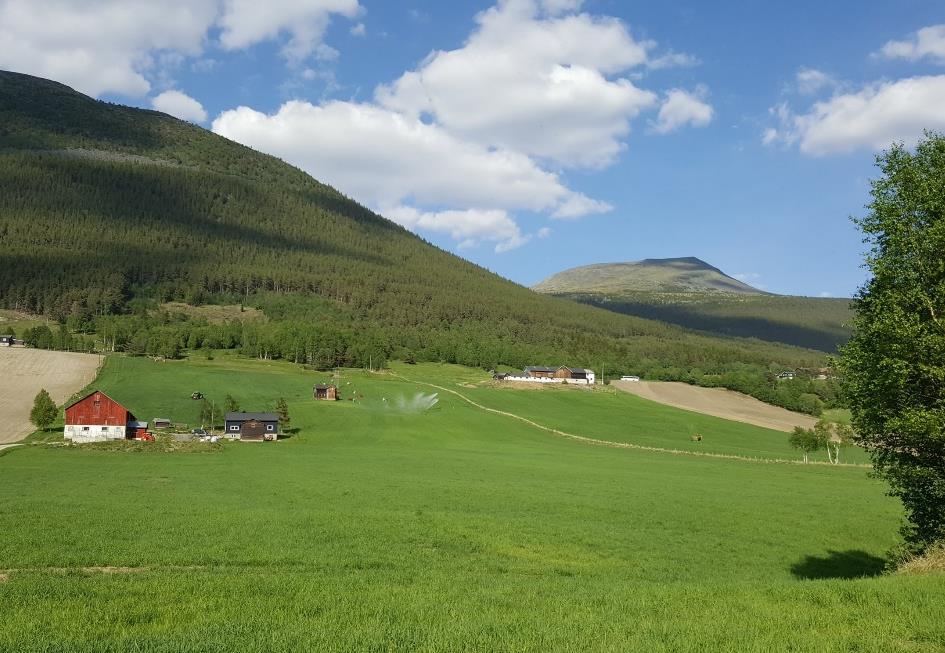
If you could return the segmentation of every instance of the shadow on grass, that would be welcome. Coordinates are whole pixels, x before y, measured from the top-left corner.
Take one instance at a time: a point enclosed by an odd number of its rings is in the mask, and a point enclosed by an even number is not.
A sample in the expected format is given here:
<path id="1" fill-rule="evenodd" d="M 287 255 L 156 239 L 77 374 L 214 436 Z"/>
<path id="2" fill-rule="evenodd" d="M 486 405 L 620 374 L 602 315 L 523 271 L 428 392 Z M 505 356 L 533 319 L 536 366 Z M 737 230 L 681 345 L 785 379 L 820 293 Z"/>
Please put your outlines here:
<path id="1" fill-rule="evenodd" d="M 850 579 L 876 576 L 883 573 L 886 563 L 885 559 L 860 550 L 830 551 L 824 556 L 807 556 L 802 560 L 792 565 L 791 570 L 795 577 L 803 579 Z"/>

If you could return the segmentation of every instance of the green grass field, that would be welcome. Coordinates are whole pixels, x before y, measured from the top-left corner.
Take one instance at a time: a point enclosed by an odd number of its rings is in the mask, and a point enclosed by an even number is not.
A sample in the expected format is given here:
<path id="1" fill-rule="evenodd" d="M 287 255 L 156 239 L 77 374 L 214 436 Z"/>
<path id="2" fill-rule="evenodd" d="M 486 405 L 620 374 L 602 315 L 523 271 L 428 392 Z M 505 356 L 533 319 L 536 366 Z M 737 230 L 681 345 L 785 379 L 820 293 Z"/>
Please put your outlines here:
<path id="1" fill-rule="evenodd" d="M 196 421 L 195 389 L 218 401 L 232 393 L 247 410 L 264 409 L 284 395 L 298 431 L 279 443 L 229 443 L 206 453 L 147 453 L 37 444 L 4 451 L 0 463 L 0 651 L 297 651 L 301 650 L 544 651 L 564 650 L 639 651 L 941 651 L 945 645 L 945 577 L 881 575 L 884 552 L 895 543 L 901 510 L 864 468 L 749 462 L 593 446 L 561 438 L 513 419 L 485 412 L 446 392 L 427 412 L 397 407 L 430 390 L 389 374 L 343 373 L 342 392 L 359 400 L 318 404 L 309 398 L 311 384 L 326 377 L 288 364 L 219 358 L 163 363 L 112 356 L 96 385 L 143 417 L 164 416 L 180 422 Z M 648 442 L 673 442 L 682 427 L 704 429 L 712 446 L 782 456 L 770 433 L 602 393 L 518 392 L 470 386 L 484 378 L 482 372 L 449 366 L 396 366 L 395 373 L 457 389 L 477 402 L 604 438 L 621 434 L 620 423 L 644 424 Z"/>

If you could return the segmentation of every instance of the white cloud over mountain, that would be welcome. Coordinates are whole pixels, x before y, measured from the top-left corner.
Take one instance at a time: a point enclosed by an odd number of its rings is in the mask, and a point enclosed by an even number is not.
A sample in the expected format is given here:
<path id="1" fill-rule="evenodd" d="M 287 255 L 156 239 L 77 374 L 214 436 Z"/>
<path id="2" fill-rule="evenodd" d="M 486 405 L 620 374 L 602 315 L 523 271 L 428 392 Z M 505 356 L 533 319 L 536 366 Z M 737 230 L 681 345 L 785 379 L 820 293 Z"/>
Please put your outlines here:
<path id="1" fill-rule="evenodd" d="M 157 110 L 187 121 L 201 123 L 207 120 L 207 113 L 200 102 L 182 92 L 175 90 L 168 90 L 152 99 L 152 107 Z"/>
<path id="2" fill-rule="evenodd" d="M 658 104 L 658 94 L 639 87 L 621 74 L 648 64 L 654 43 L 636 41 L 622 21 L 577 12 L 583 3 L 575 0 L 506 0 L 477 15 L 475 27 L 461 48 L 430 53 L 417 68 L 376 89 L 373 103 L 327 102 L 320 105 L 291 101 L 270 115 L 245 107 L 222 113 L 212 125 L 215 132 L 288 160 L 411 229 L 449 234 L 463 246 L 491 242 L 497 251 L 508 251 L 530 240 L 512 217 L 515 211 L 541 212 L 554 219 L 568 220 L 612 211 L 612 205 L 570 189 L 555 168 L 600 168 L 612 164 L 623 149 L 632 119 Z M 698 127 L 711 121 L 712 108 L 697 95 L 672 90 L 664 121 L 667 131 L 689 124 Z M 674 54 L 674 62 L 690 66 L 692 58 Z"/>
<path id="3" fill-rule="evenodd" d="M 220 27 L 220 45 L 229 50 L 246 48 L 266 40 L 285 38 L 284 54 L 293 61 L 326 51 L 321 39 L 332 15 L 355 17 L 361 9 L 355 0 L 161 0 L 0 0 L 0 67 L 58 80 L 92 96 L 112 93 L 133 97 L 145 96 L 162 73 L 162 62 L 179 61 L 182 56 L 196 57 L 207 47 L 212 28 Z"/>

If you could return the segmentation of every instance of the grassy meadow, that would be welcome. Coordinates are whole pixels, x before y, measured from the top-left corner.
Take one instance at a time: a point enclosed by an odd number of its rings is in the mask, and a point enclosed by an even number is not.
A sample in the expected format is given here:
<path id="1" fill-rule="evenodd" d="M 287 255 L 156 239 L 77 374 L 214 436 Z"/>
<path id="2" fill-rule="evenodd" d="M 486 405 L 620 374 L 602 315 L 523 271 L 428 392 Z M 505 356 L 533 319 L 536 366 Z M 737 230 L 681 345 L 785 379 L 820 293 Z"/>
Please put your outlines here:
<path id="1" fill-rule="evenodd" d="M 605 650 L 676 651 L 940 651 L 945 645 L 945 577 L 881 575 L 884 553 L 895 543 L 901 510 L 864 468 L 750 462 L 594 446 L 561 438 L 511 418 L 484 411 L 445 391 L 428 411 L 419 408 L 418 394 L 434 391 L 401 377 L 448 386 L 479 403 L 592 437 L 661 445 L 688 443 L 689 429 L 698 428 L 713 448 L 762 457 L 786 457 L 786 436 L 602 392 L 525 392 L 479 386 L 483 372 L 446 365 L 397 366 L 392 374 L 342 373 L 341 394 L 357 401 L 313 402 L 309 388 L 327 377 L 289 364 L 219 357 L 173 362 L 111 357 L 95 385 L 146 419 L 158 416 L 195 424 L 198 407 L 189 394 L 197 389 L 218 402 L 231 393 L 246 410 L 263 410 L 285 396 L 292 416 L 292 434 L 278 443 L 229 443 L 198 453 L 164 453 L 39 444 L 6 450 L 0 461 L 0 651 Z"/>

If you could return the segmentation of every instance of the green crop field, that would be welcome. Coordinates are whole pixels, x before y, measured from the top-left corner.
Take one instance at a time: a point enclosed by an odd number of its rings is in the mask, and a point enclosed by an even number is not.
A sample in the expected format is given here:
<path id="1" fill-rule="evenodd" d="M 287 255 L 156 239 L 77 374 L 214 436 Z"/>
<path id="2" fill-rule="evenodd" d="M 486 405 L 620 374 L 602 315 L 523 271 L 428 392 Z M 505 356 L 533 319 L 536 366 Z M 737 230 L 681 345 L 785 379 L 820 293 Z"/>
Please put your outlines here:
<path id="1" fill-rule="evenodd" d="M 0 651 L 415 651 L 597 651 L 940 651 L 945 645 L 945 577 L 881 575 L 884 553 L 894 544 L 902 510 L 864 468 L 743 461 L 607 447 L 574 441 L 474 406 L 450 392 L 440 391 L 438 404 L 425 410 L 431 390 L 401 377 L 442 385 L 487 406 L 590 437 L 669 447 L 699 428 L 714 451 L 777 458 L 790 456 L 782 434 L 706 418 L 606 392 L 525 392 L 477 385 L 485 376 L 476 370 L 442 365 L 396 366 L 392 373 L 343 372 L 341 392 L 357 401 L 313 402 L 309 388 L 327 377 L 290 364 L 219 357 L 166 363 L 111 356 L 96 385 L 146 419 L 159 416 L 196 424 L 195 390 L 219 402 L 230 393 L 248 410 L 262 410 L 284 396 L 291 410 L 293 433 L 278 443 L 228 443 L 197 454 L 33 444 L 0 453 Z"/>

